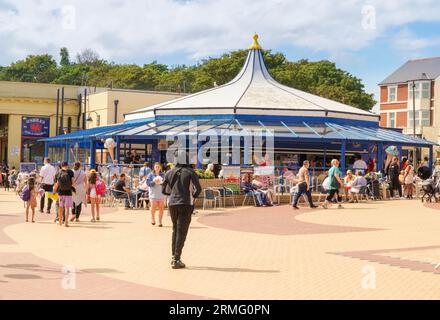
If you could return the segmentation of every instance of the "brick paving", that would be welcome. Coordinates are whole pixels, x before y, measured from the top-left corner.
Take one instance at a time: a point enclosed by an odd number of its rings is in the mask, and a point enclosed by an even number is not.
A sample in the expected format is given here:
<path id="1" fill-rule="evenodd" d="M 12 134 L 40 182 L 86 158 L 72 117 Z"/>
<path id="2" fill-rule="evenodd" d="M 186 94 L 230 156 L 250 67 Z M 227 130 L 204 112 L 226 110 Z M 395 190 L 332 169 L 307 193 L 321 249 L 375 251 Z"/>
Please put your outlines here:
<path id="1" fill-rule="evenodd" d="M 289 205 L 269 208 L 241 208 L 212 211 L 199 210 L 193 220 L 183 254 L 187 269 L 173 270 L 169 266 L 171 227 L 169 216 L 165 215 L 163 228 L 150 225 L 148 212 L 143 210 L 133 211 L 108 209 L 100 223 L 87 222 L 87 209 L 82 223 L 75 223 L 69 228 L 60 227 L 39 215 L 36 224 L 24 223 L 21 202 L 10 193 L 0 192 L 0 298 L 7 299 L 91 299 L 95 298 L 112 299 L 382 299 L 440 299 L 440 276 L 435 268 L 440 252 L 438 233 L 440 226 L 440 214 L 437 204 L 422 204 L 416 200 L 401 200 L 348 204 L 341 210 L 334 208 L 328 210 L 303 208 L 294 212 Z M 62 266 L 73 266 L 76 270 L 76 289 L 67 290 L 61 288 L 65 275 L 61 272 Z M 364 270 L 375 270 L 375 289 L 363 288 Z"/>

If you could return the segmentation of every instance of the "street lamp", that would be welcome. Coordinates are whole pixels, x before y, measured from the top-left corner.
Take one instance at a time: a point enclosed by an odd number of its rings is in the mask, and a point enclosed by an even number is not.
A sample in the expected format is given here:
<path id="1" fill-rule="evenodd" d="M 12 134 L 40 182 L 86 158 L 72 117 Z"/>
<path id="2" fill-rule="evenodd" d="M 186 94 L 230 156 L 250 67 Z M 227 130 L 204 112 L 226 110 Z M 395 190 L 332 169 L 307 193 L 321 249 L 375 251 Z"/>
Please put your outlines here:
<path id="1" fill-rule="evenodd" d="M 100 125 L 100 115 L 95 111 L 92 111 L 88 112 L 88 118 L 85 120 L 88 122 L 93 122 L 93 120 L 91 116 L 91 113 L 95 113 L 96 115 L 96 126 L 99 127 Z"/>

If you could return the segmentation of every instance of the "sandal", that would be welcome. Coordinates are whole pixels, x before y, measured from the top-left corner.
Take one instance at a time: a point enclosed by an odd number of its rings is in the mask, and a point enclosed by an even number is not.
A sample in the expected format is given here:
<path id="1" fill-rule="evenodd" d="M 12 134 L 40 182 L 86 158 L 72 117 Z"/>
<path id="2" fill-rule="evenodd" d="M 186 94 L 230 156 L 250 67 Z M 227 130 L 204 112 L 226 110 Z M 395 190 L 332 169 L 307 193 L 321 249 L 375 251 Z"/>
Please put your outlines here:
<path id="1" fill-rule="evenodd" d="M 91 222 L 95 222 L 97 221 L 93 218 L 92 217 Z"/>
<path id="2" fill-rule="evenodd" d="M 161 224 L 159 224 L 158 227 L 163 227 L 163 225 Z"/>
<path id="3" fill-rule="evenodd" d="M 152 225 L 155 225 L 155 222 L 151 222 Z"/>
<path id="4" fill-rule="evenodd" d="M 98 216 L 96 219 L 96 221 L 100 221 L 100 217 Z"/>

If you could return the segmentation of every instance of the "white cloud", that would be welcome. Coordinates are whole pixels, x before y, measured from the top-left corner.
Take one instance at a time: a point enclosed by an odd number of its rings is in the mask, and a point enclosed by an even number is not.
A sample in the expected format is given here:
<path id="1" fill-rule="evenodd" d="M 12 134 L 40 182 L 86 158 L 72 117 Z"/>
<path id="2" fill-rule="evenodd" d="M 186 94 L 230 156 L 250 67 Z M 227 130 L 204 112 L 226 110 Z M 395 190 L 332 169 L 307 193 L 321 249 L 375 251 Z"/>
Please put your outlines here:
<path id="1" fill-rule="evenodd" d="M 356 51 L 366 47 L 375 39 L 386 34 L 389 29 L 417 21 L 440 21 L 440 2 L 435 0 L 418 0 L 416 10 L 414 1 L 407 0 L 333 1 L 298 0 L 294 1 L 230 0 L 196 0 L 192 1 L 150 0 L 92 0 L 63 1 L 49 0 L 30 1 L 24 0 L 0 0 L 0 65 L 5 64 L 31 53 L 49 52 L 57 57 L 59 48 L 66 45 L 72 54 L 87 48 L 95 49 L 104 58 L 117 61 L 151 60 L 167 54 L 183 53 L 192 60 L 248 46 L 253 32 L 258 31 L 263 48 L 296 46 L 319 51 L 327 51 L 331 55 L 339 55 L 347 51 Z M 362 9 L 370 5 L 376 11 L 376 28 L 363 28 Z M 66 23 L 66 19 L 72 19 L 73 14 L 76 23 Z M 74 10 L 63 10 L 63 6 L 73 6 Z"/>
<path id="2" fill-rule="evenodd" d="M 393 36 L 393 44 L 395 48 L 404 53 L 408 56 L 415 57 L 423 55 L 426 49 L 436 46 L 440 45 L 440 37 L 424 37 L 426 38 L 419 37 L 406 27 L 400 31 Z"/>

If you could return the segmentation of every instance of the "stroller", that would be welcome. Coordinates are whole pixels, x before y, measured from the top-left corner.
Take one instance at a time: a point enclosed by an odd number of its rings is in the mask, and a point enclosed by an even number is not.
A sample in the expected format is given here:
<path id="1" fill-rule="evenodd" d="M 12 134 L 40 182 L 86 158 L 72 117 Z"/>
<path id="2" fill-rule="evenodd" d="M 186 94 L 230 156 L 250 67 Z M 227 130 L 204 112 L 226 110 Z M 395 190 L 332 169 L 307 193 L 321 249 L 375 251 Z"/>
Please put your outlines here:
<path id="1" fill-rule="evenodd" d="M 368 181 L 367 186 L 368 193 L 370 198 L 374 200 L 380 200 L 381 196 L 380 191 L 380 185 L 378 180 L 373 180 Z"/>
<path id="2" fill-rule="evenodd" d="M 421 201 L 432 202 L 433 197 L 436 203 L 437 202 L 439 201 L 439 198 L 437 197 L 437 193 L 440 193 L 440 178 L 439 180 L 438 178 L 436 182 L 435 179 L 429 178 L 431 179 L 427 179 L 422 182 L 422 194 Z"/>

